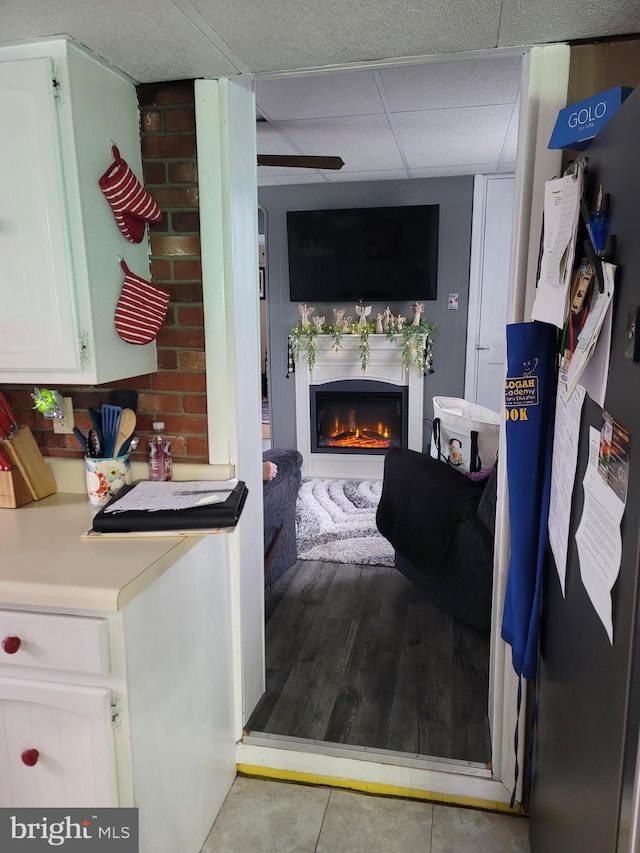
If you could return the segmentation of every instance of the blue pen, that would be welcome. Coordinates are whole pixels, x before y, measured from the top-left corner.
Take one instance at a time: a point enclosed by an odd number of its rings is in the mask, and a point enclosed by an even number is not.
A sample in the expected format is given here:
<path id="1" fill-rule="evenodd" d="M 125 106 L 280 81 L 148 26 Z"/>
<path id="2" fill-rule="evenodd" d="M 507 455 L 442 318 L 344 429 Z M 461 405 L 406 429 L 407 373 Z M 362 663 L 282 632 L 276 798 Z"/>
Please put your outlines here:
<path id="1" fill-rule="evenodd" d="M 600 187 L 596 209 L 592 214 L 587 224 L 587 229 L 596 254 L 600 257 L 604 256 L 609 228 L 609 194 L 602 194 L 602 187 Z"/>

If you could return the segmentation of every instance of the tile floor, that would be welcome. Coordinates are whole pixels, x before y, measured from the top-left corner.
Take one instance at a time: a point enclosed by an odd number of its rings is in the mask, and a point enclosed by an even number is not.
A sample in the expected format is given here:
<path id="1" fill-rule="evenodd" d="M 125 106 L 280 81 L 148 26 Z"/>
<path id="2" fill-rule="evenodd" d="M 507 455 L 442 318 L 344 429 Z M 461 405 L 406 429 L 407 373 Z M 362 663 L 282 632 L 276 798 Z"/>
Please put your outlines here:
<path id="1" fill-rule="evenodd" d="M 201 853 L 326 853 L 462 853 L 529 853 L 527 818 L 407 800 L 375 796 L 335 789 L 237 777 Z"/>

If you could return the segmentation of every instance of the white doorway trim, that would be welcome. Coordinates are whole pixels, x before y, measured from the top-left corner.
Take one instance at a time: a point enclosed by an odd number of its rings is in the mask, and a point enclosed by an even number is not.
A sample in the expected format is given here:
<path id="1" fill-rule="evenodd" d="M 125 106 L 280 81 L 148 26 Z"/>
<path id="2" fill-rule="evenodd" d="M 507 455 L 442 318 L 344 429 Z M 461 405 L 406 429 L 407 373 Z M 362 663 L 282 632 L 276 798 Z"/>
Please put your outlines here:
<path id="1" fill-rule="evenodd" d="M 258 243 L 255 108 L 255 98 L 250 84 L 243 80 L 196 80 L 195 89 L 202 270 L 210 462 L 233 464 L 237 477 L 247 483 L 248 495 L 238 527 L 227 543 L 231 582 L 231 616 L 233 636 L 236 739 L 242 738 L 242 727 L 264 691 L 264 561 L 263 527 L 258 274 Z"/>
<path id="2" fill-rule="evenodd" d="M 510 276 L 511 283 L 507 311 L 507 323 L 521 322 L 530 319 L 529 311 L 525 312 L 525 304 L 532 304 L 535 292 L 537 261 L 541 230 L 545 182 L 559 173 L 562 151 L 549 151 L 547 145 L 559 111 L 566 105 L 569 74 L 570 47 L 561 44 L 535 47 L 524 57 L 523 66 L 515 180 L 514 213 Z M 495 536 L 492 633 L 490 660 L 489 714 L 492 738 L 492 755 L 494 774 L 512 786 L 514 775 L 513 739 L 517 720 L 516 705 L 518 679 L 511 663 L 511 651 L 501 638 L 501 622 L 509 563 L 510 547 L 506 465 L 499 465 Z M 524 681 L 523 688 L 518 761 L 520 768 L 524 768 L 526 688 Z M 500 439 L 499 458 L 506 460 L 504 421 Z M 516 799 L 521 801 L 523 775 L 521 771 L 516 788 Z"/>

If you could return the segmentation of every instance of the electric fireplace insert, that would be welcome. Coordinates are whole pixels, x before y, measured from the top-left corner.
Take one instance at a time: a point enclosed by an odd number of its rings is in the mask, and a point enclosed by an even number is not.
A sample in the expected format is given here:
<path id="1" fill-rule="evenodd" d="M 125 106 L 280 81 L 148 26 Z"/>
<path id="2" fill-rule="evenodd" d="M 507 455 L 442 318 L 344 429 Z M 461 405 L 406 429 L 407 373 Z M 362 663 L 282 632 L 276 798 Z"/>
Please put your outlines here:
<path id="1" fill-rule="evenodd" d="M 407 387 L 384 382 L 364 380 L 345 380 L 310 387 L 311 425 L 311 451 L 316 453 L 385 454 L 390 447 L 407 447 Z"/>

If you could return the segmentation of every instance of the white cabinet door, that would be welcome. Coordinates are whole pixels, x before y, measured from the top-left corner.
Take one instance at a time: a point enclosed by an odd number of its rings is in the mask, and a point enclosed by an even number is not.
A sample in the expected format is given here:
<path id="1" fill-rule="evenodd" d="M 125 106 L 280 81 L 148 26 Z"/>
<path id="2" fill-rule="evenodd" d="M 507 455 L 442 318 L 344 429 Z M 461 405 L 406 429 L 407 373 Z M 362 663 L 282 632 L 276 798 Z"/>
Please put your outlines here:
<path id="1" fill-rule="evenodd" d="M 107 689 L 32 681 L 25 679 L 0 678 L 0 807 L 118 807 L 115 757 L 110 707 L 111 692 Z"/>
<path id="2" fill-rule="evenodd" d="M 67 248 L 68 243 L 58 130 L 51 59 L 42 58 L 22 61 L 0 63 L 0 113 L 4 130 L 0 135 L 0 292 L 2 296 L 0 314 L 0 362 L 6 370 L 26 371 L 30 369 L 75 370 L 79 365 L 79 337 L 76 325 L 72 275 Z"/>

